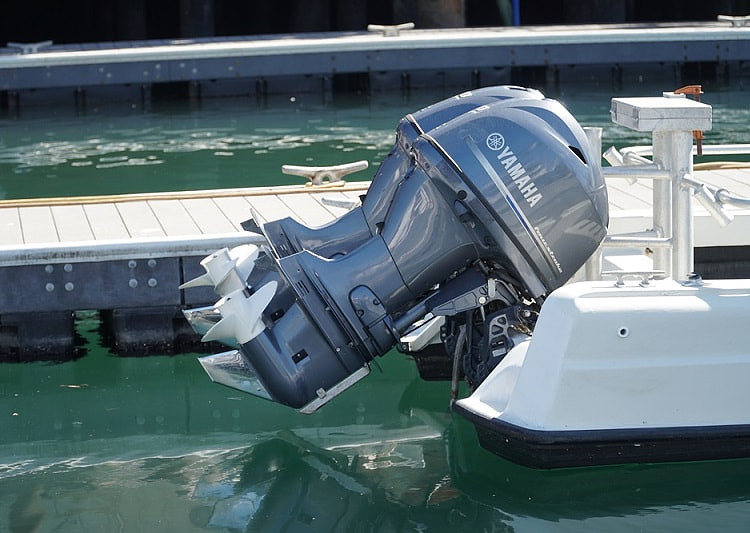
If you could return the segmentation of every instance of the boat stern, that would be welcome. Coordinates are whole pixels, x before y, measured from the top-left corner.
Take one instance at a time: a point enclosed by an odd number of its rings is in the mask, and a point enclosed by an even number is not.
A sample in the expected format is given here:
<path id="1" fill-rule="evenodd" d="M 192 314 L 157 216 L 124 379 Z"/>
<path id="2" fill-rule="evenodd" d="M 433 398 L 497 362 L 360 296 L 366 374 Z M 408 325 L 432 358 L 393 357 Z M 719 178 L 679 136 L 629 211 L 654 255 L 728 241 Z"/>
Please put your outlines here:
<path id="1" fill-rule="evenodd" d="M 570 284 L 554 292 L 543 305 L 532 339 L 515 347 L 470 397 L 455 402 L 454 410 L 475 425 L 481 444 L 497 454 L 529 466 L 544 468 L 618 463 L 730 458 L 750 455 L 750 388 L 750 329 L 746 325 L 746 310 L 750 304 L 750 280 L 728 280 L 693 284 L 664 280 L 641 284 L 616 285 L 607 281 Z"/>

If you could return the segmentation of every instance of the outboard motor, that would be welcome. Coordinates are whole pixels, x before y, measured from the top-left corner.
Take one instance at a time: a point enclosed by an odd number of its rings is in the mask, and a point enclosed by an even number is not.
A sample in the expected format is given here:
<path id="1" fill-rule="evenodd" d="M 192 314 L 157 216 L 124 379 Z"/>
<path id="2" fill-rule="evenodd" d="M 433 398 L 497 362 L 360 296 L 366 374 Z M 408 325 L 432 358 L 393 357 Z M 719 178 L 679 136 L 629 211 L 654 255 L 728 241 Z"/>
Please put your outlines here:
<path id="1" fill-rule="evenodd" d="M 475 387 L 511 346 L 515 335 L 531 333 L 536 312 L 545 295 L 564 284 L 596 249 L 605 234 L 608 221 L 606 190 L 597 160 L 580 126 L 558 101 L 532 96 L 500 98 L 458 113 L 424 133 L 408 138 L 401 128 L 400 145 L 390 155 L 397 164 L 384 163 L 377 175 L 386 182 L 388 169 L 395 174 L 387 186 L 369 192 L 360 212 L 333 223 L 322 234 L 336 226 L 338 253 L 320 254 L 334 249 L 310 236 L 317 230 L 299 231 L 302 226 L 294 225 L 295 239 L 288 224 L 265 225 L 263 229 L 272 245 L 274 268 L 263 270 L 257 282 L 243 269 L 251 284 L 226 294 L 216 305 L 223 318 L 204 335 L 204 340 L 236 338 L 238 350 L 200 359 L 213 380 L 310 413 L 368 374 L 370 361 L 388 351 L 425 316 L 446 316 L 441 337 L 449 354 L 467 353 L 463 368 L 470 383 Z M 354 219 L 356 238 L 346 239 L 336 225 Z M 296 248 L 309 244 L 319 245 L 312 250 Z"/>

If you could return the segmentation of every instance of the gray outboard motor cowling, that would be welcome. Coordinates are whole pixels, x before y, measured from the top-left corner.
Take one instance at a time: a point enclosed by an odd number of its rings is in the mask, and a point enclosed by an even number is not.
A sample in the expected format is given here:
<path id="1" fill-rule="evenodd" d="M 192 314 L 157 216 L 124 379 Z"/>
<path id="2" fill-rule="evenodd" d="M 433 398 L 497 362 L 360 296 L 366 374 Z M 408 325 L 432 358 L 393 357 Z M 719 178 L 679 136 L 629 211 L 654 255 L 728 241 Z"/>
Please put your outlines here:
<path id="1" fill-rule="evenodd" d="M 472 343 L 498 354 L 498 342 L 471 340 L 471 323 L 479 317 L 496 320 L 530 315 L 519 310 L 524 306 L 538 305 L 545 295 L 564 284 L 594 252 L 605 235 L 608 221 L 606 190 L 597 161 L 580 126 L 557 101 L 533 97 L 498 99 L 463 112 L 410 140 L 409 163 L 399 162 L 399 179 L 388 190 L 387 208 L 373 231 L 355 230 L 357 245 L 331 258 L 304 249 L 274 256 L 278 272 L 260 284 L 233 293 L 220 309 L 223 319 L 210 339 L 232 332 L 238 340 L 239 351 L 201 359 L 204 366 L 214 380 L 311 413 L 347 387 L 368 374 L 370 361 L 390 350 L 413 324 L 427 315 L 443 315 L 448 320 L 458 320 Z M 276 290 L 283 290 L 284 298 L 273 298 Z M 513 340 L 503 337 L 505 347 Z"/>

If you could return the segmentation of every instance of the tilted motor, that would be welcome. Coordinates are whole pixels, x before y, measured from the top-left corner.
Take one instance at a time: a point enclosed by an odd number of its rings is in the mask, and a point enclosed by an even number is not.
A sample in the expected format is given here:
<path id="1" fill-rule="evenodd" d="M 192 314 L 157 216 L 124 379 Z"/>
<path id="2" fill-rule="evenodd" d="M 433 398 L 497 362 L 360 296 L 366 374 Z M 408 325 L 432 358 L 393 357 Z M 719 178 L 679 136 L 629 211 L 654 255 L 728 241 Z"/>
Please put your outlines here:
<path id="1" fill-rule="evenodd" d="M 493 87 L 451 98 L 402 119 L 394 148 L 381 165 L 361 206 L 322 228 L 308 228 L 290 219 L 267 223 L 255 221 L 269 244 L 260 256 L 255 248 L 217 253 L 203 261 L 207 272 L 200 283 L 213 284 L 222 298 L 214 307 L 222 317 L 205 332 L 204 340 L 223 340 L 237 349 L 200 360 L 215 381 L 310 413 L 367 374 L 372 360 L 388 351 L 427 319 L 442 318 L 439 349 L 449 362 L 458 362 L 471 385 L 477 386 L 511 347 L 516 337 L 532 333 L 536 313 L 545 296 L 566 282 L 598 247 L 606 232 L 608 217 L 606 190 L 597 159 L 581 127 L 561 104 L 534 91 L 516 87 Z"/>

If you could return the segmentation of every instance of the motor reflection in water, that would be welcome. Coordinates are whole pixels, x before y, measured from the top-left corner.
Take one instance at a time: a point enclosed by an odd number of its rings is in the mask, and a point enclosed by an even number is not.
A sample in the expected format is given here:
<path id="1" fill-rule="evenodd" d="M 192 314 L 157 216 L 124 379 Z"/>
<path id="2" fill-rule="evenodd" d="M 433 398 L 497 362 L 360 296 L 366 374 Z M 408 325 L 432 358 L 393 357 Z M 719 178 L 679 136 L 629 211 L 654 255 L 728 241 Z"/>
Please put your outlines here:
<path id="1" fill-rule="evenodd" d="M 438 432 L 444 414 L 413 409 L 411 414 L 426 421 L 406 434 L 398 430 L 381 430 L 380 441 L 345 444 L 343 440 L 327 449 L 315 446 L 295 432 L 282 432 L 254 446 L 223 457 L 206 469 L 193 490 L 192 497 L 202 504 L 190 517 L 196 525 L 254 531 L 531 531 L 540 529 L 597 530 L 615 521 L 625 527 L 691 528 L 697 521 L 711 527 L 723 511 L 735 514 L 727 523 L 736 526 L 750 517 L 750 461 L 735 461 L 584 468 L 551 471 L 533 470 L 500 460 L 478 447 L 472 426 L 461 420 L 452 420 Z M 361 432 L 353 427 L 351 436 Z M 342 436 L 348 428 L 338 428 Z"/>
<path id="2" fill-rule="evenodd" d="M 649 529 L 669 530 L 706 529 L 739 530 L 750 522 L 750 461 L 649 465 L 537 471 L 511 464 L 479 448 L 472 425 L 449 415 L 447 384 L 419 380 L 412 362 L 397 354 L 385 359 L 383 369 L 313 419 L 270 403 L 228 394 L 221 397 L 191 357 L 116 358 L 100 353 L 60 365 L 2 365 L 0 376 L 0 530 L 5 531 L 403 531 L 499 531 Z"/>

